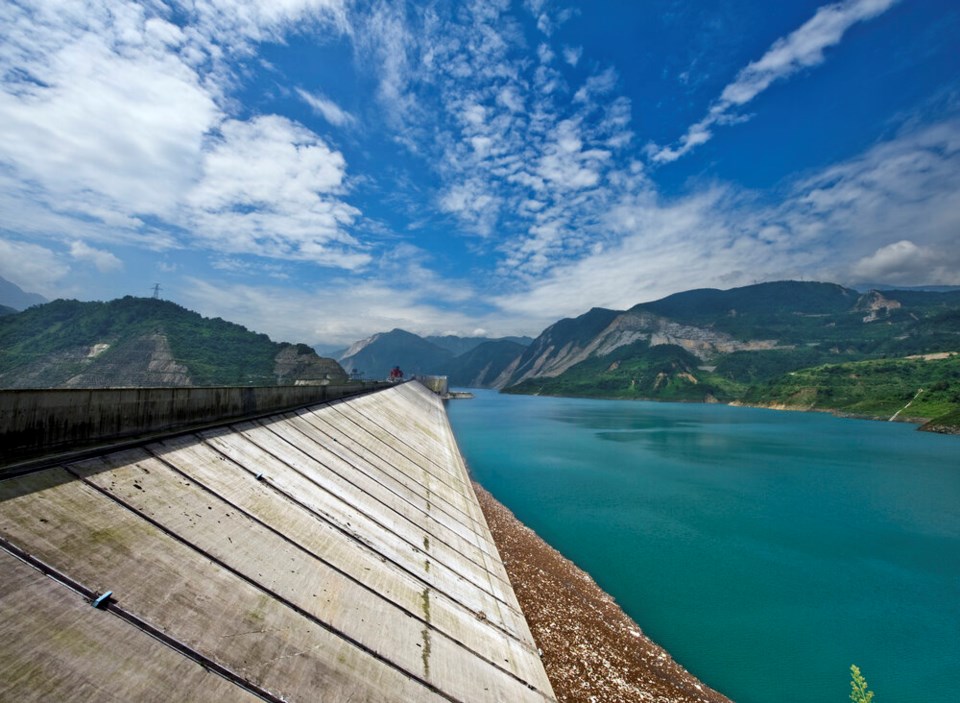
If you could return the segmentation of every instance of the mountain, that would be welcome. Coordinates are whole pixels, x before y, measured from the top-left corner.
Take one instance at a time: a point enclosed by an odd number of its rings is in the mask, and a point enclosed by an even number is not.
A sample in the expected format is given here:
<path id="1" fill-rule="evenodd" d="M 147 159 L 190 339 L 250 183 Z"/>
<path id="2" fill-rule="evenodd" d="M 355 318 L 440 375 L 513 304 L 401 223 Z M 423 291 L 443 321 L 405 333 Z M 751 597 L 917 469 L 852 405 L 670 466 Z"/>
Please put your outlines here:
<path id="1" fill-rule="evenodd" d="M 587 348 L 595 338 L 600 333 L 622 313 L 616 311 L 599 308 L 595 308 L 576 318 L 566 318 L 552 325 L 545 330 L 525 349 L 508 381 L 508 385 L 512 385 L 528 378 L 539 376 L 556 376 L 591 354 Z"/>
<path id="2" fill-rule="evenodd" d="M 320 357 L 308 346 L 272 342 L 268 337 L 219 318 L 209 319 L 166 300 L 127 297 L 109 302 L 81 302 L 73 300 L 58 300 L 11 315 L 0 317 L 0 388 L 262 385 L 347 381 L 346 375 L 334 360 Z"/>
<path id="3" fill-rule="evenodd" d="M 477 388 L 502 388 L 514 370 L 525 348 L 523 344 L 508 338 L 481 343 L 467 352 L 455 358 L 448 370 L 449 384 L 453 386 Z"/>
<path id="4" fill-rule="evenodd" d="M 757 284 L 728 290 L 702 289 L 675 294 L 660 300 L 635 306 L 632 311 L 645 311 L 666 317 L 678 322 L 714 329 L 742 340 L 753 339 L 780 338 L 795 333 L 803 336 L 815 325 L 819 316 L 843 313 L 855 305 L 860 296 L 859 292 L 830 283 L 783 281 Z M 812 322 L 804 324 L 809 318 Z"/>
<path id="5" fill-rule="evenodd" d="M 327 344 L 320 343 L 312 345 L 312 347 L 317 354 L 324 357 L 328 357 L 336 359 L 345 354 L 346 350 L 342 344 Z"/>
<path id="6" fill-rule="evenodd" d="M 431 375 L 445 375 L 454 357 L 453 353 L 419 336 L 401 329 L 395 329 L 389 332 L 377 334 L 353 344 L 339 360 L 344 369 L 351 373 L 356 370 L 369 379 L 386 379 L 393 366 L 400 366 L 406 375 L 418 374 Z"/>
<path id="7" fill-rule="evenodd" d="M 47 299 L 38 294 L 23 291 L 19 286 L 4 278 L 0 277 L 0 306 L 11 308 L 15 311 L 23 310 L 31 306 L 46 303 Z"/>
<path id="8" fill-rule="evenodd" d="M 960 286 L 952 285 L 932 285 L 910 286 L 902 286 L 883 284 L 868 284 L 857 287 L 862 292 L 868 292 L 872 290 L 881 290 L 885 291 L 889 290 L 906 291 L 943 292 L 949 292 L 960 291 Z"/>
<path id="9" fill-rule="evenodd" d="M 635 306 L 626 312 L 595 308 L 577 318 L 562 320 L 548 328 L 528 347 L 507 385 L 515 385 L 535 377 L 556 377 L 590 357 L 606 355 L 621 347 L 644 341 L 651 347 L 667 344 L 677 345 L 705 360 L 724 353 L 773 349 L 783 343 L 785 334 L 795 329 L 806 316 L 813 317 L 850 308 L 857 301 L 858 293 L 834 284 L 784 282 L 763 284 L 728 290 L 702 289 L 676 294 L 660 300 Z"/>
<path id="10" fill-rule="evenodd" d="M 505 386 L 506 392 L 693 401 L 731 401 L 742 399 L 758 404 L 783 404 L 775 379 L 788 379 L 800 370 L 887 358 L 906 358 L 960 350 L 960 291 L 886 290 L 861 293 L 835 284 L 785 281 L 725 290 L 703 289 L 684 292 L 622 311 L 594 309 L 579 317 L 562 320 L 546 329 L 523 353 Z M 937 412 L 953 402 L 960 410 L 960 381 L 952 377 L 954 365 L 919 362 L 922 372 L 908 374 L 908 385 L 918 379 L 943 385 L 938 402 L 920 402 L 914 411 Z M 830 387 L 820 374 L 817 382 L 823 390 L 815 407 L 870 407 L 881 385 L 865 386 L 864 398 L 829 406 Z M 890 401 L 876 405 L 880 414 L 890 407 Z M 888 368 L 912 369 L 916 364 Z"/>
<path id="11" fill-rule="evenodd" d="M 406 375 L 448 375 L 450 385 L 472 387 L 501 387 L 510 374 L 504 372 L 514 364 L 525 347 L 533 339 L 526 337 L 509 337 L 494 339 L 480 337 L 434 336 L 424 338 L 399 328 L 387 333 L 380 333 L 355 343 L 337 358 L 347 371 L 358 371 L 366 378 L 385 378 L 393 366 L 400 366 Z"/>
<path id="12" fill-rule="evenodd" d="M 445 336 L 429 336 L 424 338 L 429 342 L 437 346 L 449 351 L 455 356 L 461 356 L 475 349 L 482 344 L 491 342 L 510 341 L 523 347 L 528 345 L 534 340 L 529 337 L 506 337 L 494 339 L 485 337 L 462 337 L 451 335 Z"/>
<path id="13" fill-rule="evenodd" d="M 529 343 L 526 338 L 491 340 L 448 336 L 424 338 L 402 330 L 374 335 L 353 345 L 340 359 L 348 368 L 362 369 L 368 377 L 384 377 L 395 364 L 408 373 L 448 375 L 452 386 L 489 387 L 520 393 L 711 402 L 741 402 L 788 406 L 792 378 L 802 371 L 820 391 L 811 407 L 883 415 L 907 389 L 880 383 L 865 383 L 859 392 L 831 387 L 835 374 L 816 370 L 883 359 L 909 360 L 905 366 L 876 367 L 909 370 L 904 383 L 937 384 L 937 394 L 921 394 L 909 417 L 933 417 L 929 414 L 954 406 L 960 412 L 960 381 L 952 377 L 955 365 L 930 361 L 930 354 L 960 351 L 960 290 L 889 289 L 861 292 L 832 283 L 779 281 L 724 290 L 699 288 L 620 310 L 594 308 L 580 316 L 557 321 Z M 837 393 L 836 406 L 829 406 L 831 393 Z"/>

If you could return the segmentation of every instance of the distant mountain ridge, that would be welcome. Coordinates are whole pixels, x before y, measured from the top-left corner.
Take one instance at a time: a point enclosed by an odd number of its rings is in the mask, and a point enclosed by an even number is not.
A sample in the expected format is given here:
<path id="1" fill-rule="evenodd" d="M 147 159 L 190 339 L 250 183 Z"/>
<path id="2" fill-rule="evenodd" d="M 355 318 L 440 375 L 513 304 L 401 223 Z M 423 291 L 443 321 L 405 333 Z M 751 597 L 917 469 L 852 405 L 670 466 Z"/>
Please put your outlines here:
<path id="1" fill-rule="evenodd" d="M 385 378 L 393 366 L 400 366 L 406 375 L 446 375 L 452 385 L 475 387 L 499 387 L 496 383 L 507 380 L 503 373 L 514 362 L 530 338 L 522 337 L 510 337 L 495 339 L 480 337 L 467 338 L 451 336 L 425 338 L 401 329 L 395 329 L 389 332 L 375 334 L 350 346 L 338 359 L 348 373 L 356 373 L 372 379 Z"/>
<path id="2" fill-rule="evenodd" d="M 524 336 L 510 336 L 499 338 L 477 337 L 462 337 L 451 335 L 444 336 L 429 336 L 424 338 L 436 346 L 449 350 L 454 356 L 461 356 L 472 351 L 481 345 L 486 343 L 508 341 L 522 346 L 526 346 L 533 342 L 533 338 Z"/>
<path id="3" fill-rule="evenodd" d="M 846 401 L 831 403 L 838 378 L 835 374 L 807 373 L 820 390 L 786 393 L 796 386 L 783 380 L 802 370 L 876 359 L 917 357 L 925 370 L 908 375 L 932 384 L 911 409 L 914 418 L 928 418 L 948 408 L 960 409 L 960 377 L 953 362 L 936 360 L 928 355 L 960 351 L 960 291 L 871 291 L 864 294 L 835 284 L 785 281 L 726 290 L 703 289 L 680 293 L 621 312 L 592 310 L 573 320 L 563 320 L 546 329 L 525 352 L 504 390 L 519 393 L 713 402 L 747 399 L 750 403 L 789 406 L 791 396 L 798 399 L 795 407 L 833 409 L 872 415 L 895 414 L 898 398 L 908 390 L 882 389 L 871 366 L 865 366 L 861 390 L 847 389 L 842 394 Z M 906 373 L 912 366 L 886 366 Z"/>
<path id="4" fill-rule="evenodd" d="M 384 378 L 395 365 L 408 374 L 447 375 L 451 386 L 486 387 L 519 393 L 710 402 L 735 402 L 805 409 L 822 409 L 914 420 L 938 417 L 937 428 L 957 427 L 960 415 L 960 290 L 873 290 L 863 293 L 832 283 L 781 281 L 725 290 L 699 288 L 620 310 L 595 308 L 579 316 L 556 321 L 535 338 L 423 337 L 398 328 L 354 343 L 340 358 L 347 370 L 371 379 Z M 104 303 L 59 300 L 0 316 L 0 387 L 78 387 L 174 385 L 233 385 L 340 382 L 348 378 L 343 368 L 305 345 L 280 344 L 220 318 L 208 319 L 167 301 L 129 297 Z"/>
<path id="5" fill-rule="evenodd" d="M 911 370 L 930 354 L 960 351 L 960 290 L 930 291 L 919 288 L 860 292 L 831 282 L 778 281 L 724 290 L 699 288 L 621 310 L 599 308 L 553 323 L 527 345 L 512 345 L 505 340 L 477 345 L 472 352 L 453 357 L 450 349 L 398 329 L 357 343 L 344 359 L 351 364 L 360 361 L 387 369 L 398 363 L 411 372 L 448 374 L 451 385 L 498 388 L 513 393 L 521 393 L 714 402 L 746 400 L 756 404 L 789 405 L 789 375 L 802 370 L 889 358 L 921 357 L 905 366 L 864 366 L 863 388 L 843 390 L 845 411 L 884 414 L 906 390 L 878 384 L 876 368 L 898 368 L 912 378 L 933 384 L 911 408 L 918 418 L 953 406 L 960 410 L 960 377 L 953 379 L 955 363 L 931 359 L 921 371 Z M 797 407 L 830 408 L 831 389 L 826 387 L 816 394 L 792 392 L 804 401 Z M 810 372 L 802 377 L 823 384 L 837 375 Z"/>
<path id="6" fill-rule="evenodd" d="M 346 382 L 346 374 L 334 360 L 321 358 L 309 346 L 272 342 L 268 337 L 219 318 L 209 319 L 166 300 L 127 297 L 107 302 L 55 301 L 0 318 L 0 387 L 9 388 L 252 385 Z"/>
<path id="7" fill-rule="evenodd" d="M 34 305 L 42 304 L 48 302 L 46 298 L 38 294 L 25 291 L 12 282 L 0 276 L 0 307 L 10 308 L 14 311 L 20 311 Z"/>

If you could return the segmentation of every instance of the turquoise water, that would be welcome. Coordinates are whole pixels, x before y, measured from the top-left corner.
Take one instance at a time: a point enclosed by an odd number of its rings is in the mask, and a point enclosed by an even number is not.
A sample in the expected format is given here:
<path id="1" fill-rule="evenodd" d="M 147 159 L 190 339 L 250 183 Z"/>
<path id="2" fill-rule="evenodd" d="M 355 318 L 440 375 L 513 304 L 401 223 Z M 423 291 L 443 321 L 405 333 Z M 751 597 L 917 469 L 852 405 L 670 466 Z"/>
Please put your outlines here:
<path id="1" fill-rule="evenodd" d="M 451 401 L 447 408 L 461 448 L 474 476 L 525 523 L 590 574 L 648 634 L 694 674 L 739 703 L 842 703 L 849 700 L 849 664 L 859 665 L 880 703 L 954 703 L 960 699 L 960 438 L 918 433 L 909 425 L 835 418 L 827 415 L 720 406 L 508 396 L 478 390 L 476 399 Z"/>

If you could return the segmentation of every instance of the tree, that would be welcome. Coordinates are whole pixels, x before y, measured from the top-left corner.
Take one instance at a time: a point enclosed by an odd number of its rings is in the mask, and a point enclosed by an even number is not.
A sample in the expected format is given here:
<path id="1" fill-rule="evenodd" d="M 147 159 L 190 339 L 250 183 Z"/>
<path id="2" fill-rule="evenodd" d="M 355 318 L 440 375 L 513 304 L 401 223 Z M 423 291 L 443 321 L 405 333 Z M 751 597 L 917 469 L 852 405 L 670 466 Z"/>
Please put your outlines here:
<path id="1" fill-rule="evenodd" d="M 868 685 L 865 679 L 856 665 L 851 665 L 851 689 L 850 700 L 854 703 L 871 703 L 874 693 L 868 690 Z"/>

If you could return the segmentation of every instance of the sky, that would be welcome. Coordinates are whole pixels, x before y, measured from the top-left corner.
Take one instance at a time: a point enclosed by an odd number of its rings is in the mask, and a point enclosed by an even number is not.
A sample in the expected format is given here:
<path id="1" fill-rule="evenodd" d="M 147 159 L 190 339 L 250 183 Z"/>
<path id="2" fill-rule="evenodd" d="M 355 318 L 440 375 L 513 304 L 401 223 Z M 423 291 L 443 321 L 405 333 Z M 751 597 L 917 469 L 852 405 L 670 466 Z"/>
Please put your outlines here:
<path id="1" fill-rule="evenodd" d="M 552 322 L 598 306 L 621 309 L 679 291 L 786 279 L 825 280 L 852 286 L 960 284 L 960 6 L 955 0 L 782 0 L 513 1 L 185 0 L 4 0 L 0 16 L 0 276 L 43 296 L 98 300 L 154 294 L 209 316 L 235 321 L 278 340 L 339 346 L 398 327 L 417 333 L 471 336 L 535 335 Z"/>

